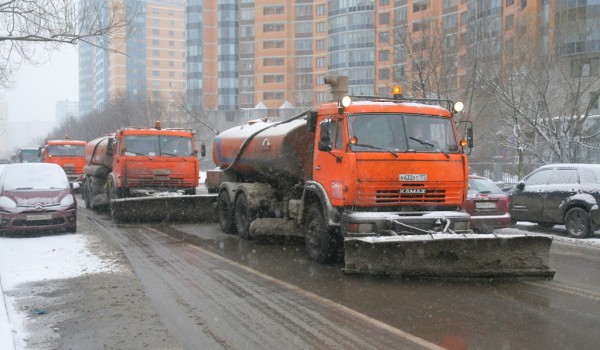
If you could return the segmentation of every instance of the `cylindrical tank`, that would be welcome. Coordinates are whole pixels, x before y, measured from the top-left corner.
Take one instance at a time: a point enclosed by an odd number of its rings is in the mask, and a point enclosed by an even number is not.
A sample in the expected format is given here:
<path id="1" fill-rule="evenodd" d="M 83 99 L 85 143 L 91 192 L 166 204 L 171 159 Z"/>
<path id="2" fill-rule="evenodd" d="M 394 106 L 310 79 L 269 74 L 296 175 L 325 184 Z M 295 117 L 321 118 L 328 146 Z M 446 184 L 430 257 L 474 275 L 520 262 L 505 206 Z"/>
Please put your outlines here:
<path id="1" fill-rule="evenodd" d="M 228 171 L 235 173 L 240 181 L 257 181 L 266 180 L 273 183 L 286 184 L 294 184 L 310 178 L 314 134 L 308 132 L 306 119 L 297 119 L 279 124 L 262 120 L 252 121 L 246 124 L 226 130 L 216 136 L 213 145 L 213 158 L 217 166 Z M 248 144 L 241 150 L 242 144 L 250 138 Z M 235 160 L 240 151 L 239 159 Z"/>
<path id="2" fill-rule="evenodd" d="M 107 156 L 108 143 L 108 139 L 113 136 L 105 136 L 93 140 L 88 142 L 85 147 L 85 159 L 87 165 L 100 165 L 112 169 L 112 156 Z"/>

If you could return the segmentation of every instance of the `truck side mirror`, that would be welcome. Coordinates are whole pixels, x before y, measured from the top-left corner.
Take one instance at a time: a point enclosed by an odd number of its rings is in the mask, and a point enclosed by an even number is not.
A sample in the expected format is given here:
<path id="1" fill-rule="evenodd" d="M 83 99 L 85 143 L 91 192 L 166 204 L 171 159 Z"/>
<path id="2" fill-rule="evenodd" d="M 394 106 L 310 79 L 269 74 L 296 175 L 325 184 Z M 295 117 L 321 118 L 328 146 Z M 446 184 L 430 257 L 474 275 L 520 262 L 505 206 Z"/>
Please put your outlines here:
<path id="1" fill-rule="evenodd" d="M 516 188 L 519 190 L 523 191 L 525 187 L 525 183 L 523 181 L 519 181 L 521 182 L 517 183 Z"/>
<path id="2" fill-rule="evenodd" d="M 206 155 L 206 148 L 205 144 L 201 144 L 200 149 L 200 151 L 201 157 L 205 157 Z"/>
<path id="3" fill-rule="evenodd" d="M 473 131 L 472 127 L 468 127 L 470 128 L 467 128 L 467 136 L 466 134 L 467 141 L 467 145 L 469 148 L 473 148 Z"/>
<path id="4" fill-rule="evenodd" d="M 114 139 L 112 138 L 108 138 L 107 143 L 107 148 L 106 152 L 107 156 L 113 156 L 114 154 Z"/>

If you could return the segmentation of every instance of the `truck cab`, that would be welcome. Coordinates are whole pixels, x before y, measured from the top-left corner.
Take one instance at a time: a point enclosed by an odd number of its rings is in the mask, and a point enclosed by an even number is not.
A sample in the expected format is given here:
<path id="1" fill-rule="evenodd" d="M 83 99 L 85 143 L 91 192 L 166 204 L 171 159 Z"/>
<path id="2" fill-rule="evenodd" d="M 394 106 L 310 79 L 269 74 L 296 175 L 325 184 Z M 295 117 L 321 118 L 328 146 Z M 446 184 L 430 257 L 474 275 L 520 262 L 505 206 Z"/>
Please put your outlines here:
<path id="1" fill-rule="evenodd" d="M 60 165 L 64 170 L 70 182 L 81 182 L 81 178 L 83 173 L 83 168 L 85 165 L 85 160 L 84 153 L 86 142 L 79 140 L 66 140 L 49 140 L 39 151 L 41 160 L 46 163 L 54 163 Z"/>

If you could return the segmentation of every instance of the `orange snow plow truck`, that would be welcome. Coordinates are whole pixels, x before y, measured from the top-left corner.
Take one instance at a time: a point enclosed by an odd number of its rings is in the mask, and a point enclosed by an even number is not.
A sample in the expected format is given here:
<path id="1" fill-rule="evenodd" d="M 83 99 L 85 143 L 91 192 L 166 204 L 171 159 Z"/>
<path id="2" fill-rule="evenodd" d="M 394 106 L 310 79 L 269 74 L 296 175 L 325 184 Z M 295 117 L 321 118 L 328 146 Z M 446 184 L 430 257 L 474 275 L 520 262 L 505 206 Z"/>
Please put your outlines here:
<path id="1" fill-rule="evenodd" d="M 213 219 L 215 195 L 196 195 L 196 189 L 199 183 L 199 170 L 198 151 L 194 139 L 194 133 L 190 130 L 161 128 L 158 121 L 154 128 L 123 128 L 114 133 L 88 142 L 85 147 L 85 160 L 83 186 L 82 194 L 86 208 L 97 209 L 109 207 L 114 221 L 198 220 Z M 204 146 L 200 151 L 204 155 Z"/>
<path id="2" fill-rule="evenodd" d="M 308 111 L 282 122 L 256 120 L 220 133 L 214 140 L 213 155 L 217 168 L 207 172 L 207 186 L 210 192 L 218 194 L 217 215 L 222 231 L 236 234 L 245 239 L 275 235 L 296 235 L 304 238 L 306 248 L 311 258 L 322 263 L 332 262 L 343 256 L 347 273 L 450 277 L 506 277 L 553 278 L 554 272 L 549 267 L 550 237 L 530 235 L 475 234 L 469 229 L 470 216 L 460 209 L 468 190 L 468 162 L 464 151 L 472 146 L 472 128 L 464 128 L 467 136 L 460 141 L 455 116 L 461 104 L 447 100 L 407 99 L 398 94 L 388 98 L 347 95 L 347 77 L 326 77 L 326 83 L 332 86 L 333 102 L 320 105 L 317 111 Z"/>
<path id="3" fill-rule="evenodd" d="M 80 182 L 85 164 L 84 152 L 86 141 L 65 139 L 63 140 L 48 140 L 44 146 L 40 148 L 40 156 L 42 162 L 59 164 L 63 168 L 70 182 Z"/>

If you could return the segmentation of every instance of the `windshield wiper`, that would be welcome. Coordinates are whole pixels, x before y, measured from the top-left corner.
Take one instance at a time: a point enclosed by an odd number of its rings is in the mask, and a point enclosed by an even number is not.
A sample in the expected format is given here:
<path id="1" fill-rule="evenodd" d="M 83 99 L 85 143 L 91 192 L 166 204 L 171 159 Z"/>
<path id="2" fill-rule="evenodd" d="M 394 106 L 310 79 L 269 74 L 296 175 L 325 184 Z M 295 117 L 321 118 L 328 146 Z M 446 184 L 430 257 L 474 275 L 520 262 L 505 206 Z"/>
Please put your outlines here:
<path id="1" fill-rule="evenodd" d="M 449 154 L 442 150 L 438 148 L 433 144 L 413 137 L 409 137 L 410 139 L 415 141 L 419 143 L 435 150 L 439 152 L 444 154 L 447 158 L 450 158 Z"/>
<path id="2" fill-rule="evenodd" d="M 392 154 L 397 158 L 399 158 L 398 157 L 397 153 L 389 149 L 385 148 L 383 148 L 371 145 L 363 144 L 354 144 L 353 146 L 363 147 L 366 148 L 380 150 L 388 152 Z"/>
<path id="3" fill-rule="evenodd" d="M 181 157 L 185 159 L 183 160 L 186 161 L 188 160 L 184 158 L 184 155 L 179 155 L 167 152 L 162 152 L 161 155 L 165 155 L 177 157 Z"/>
<path id="4" fill-rule="evenodd" d="M 138 152 L 132 151 L 126 151 L 126 153 L 132 153 L 136 155 L 146 156 L 148 159 L 152 160 L 154 159 L 150 156 L 146 154 Z"/>

